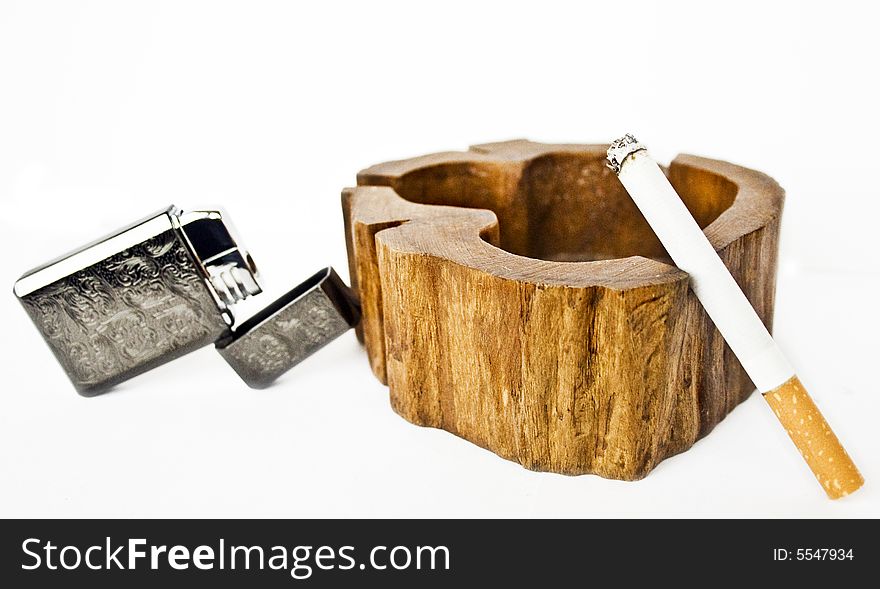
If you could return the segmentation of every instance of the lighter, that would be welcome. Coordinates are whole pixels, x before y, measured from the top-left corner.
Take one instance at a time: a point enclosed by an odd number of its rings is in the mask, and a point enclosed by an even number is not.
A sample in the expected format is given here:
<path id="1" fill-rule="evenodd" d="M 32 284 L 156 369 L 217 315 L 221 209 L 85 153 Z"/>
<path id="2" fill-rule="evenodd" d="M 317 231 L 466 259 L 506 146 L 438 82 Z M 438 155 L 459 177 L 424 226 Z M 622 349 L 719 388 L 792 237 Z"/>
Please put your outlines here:
<path id="1" fill-rule="evenodd" d="M 219 211 L 181 211 L 173 206 L 26 273 L 16 283 L 13 290 L 80 394 L 88 396 L 100 394 L 117 384 L 196 349 L 212 343 L 248 385 L 260 389 L 356 324 L 360 313 L 351 292 L 331 268 L 325 268 L 238 326 L 231 311 L 236 303 L 261 292 L 252 258 L 240 245 Z"/>

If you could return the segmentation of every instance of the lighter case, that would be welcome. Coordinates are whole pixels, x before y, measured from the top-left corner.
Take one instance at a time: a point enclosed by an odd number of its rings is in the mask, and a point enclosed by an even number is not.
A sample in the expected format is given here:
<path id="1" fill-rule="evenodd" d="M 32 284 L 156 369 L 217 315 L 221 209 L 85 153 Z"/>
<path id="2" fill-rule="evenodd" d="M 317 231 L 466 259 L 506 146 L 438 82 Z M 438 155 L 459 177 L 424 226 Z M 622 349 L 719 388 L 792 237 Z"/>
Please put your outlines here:
<path id="1" fill-rule="evenodd" d="M 236 303 L 261 292 L 255 266 L 249 254 L 239 244 L 221 211 L 181 211 L 173 206 L 24 274 L 16 283 L 13 290 L 80 394 L 88 396 L 101 394 L 116 384 L 211 343 L 248 385 L 260 389 L 356 324 L 360 313 L 351 292 L 331 268 L 325 268 L 238 326 L 231 310 Z"/>

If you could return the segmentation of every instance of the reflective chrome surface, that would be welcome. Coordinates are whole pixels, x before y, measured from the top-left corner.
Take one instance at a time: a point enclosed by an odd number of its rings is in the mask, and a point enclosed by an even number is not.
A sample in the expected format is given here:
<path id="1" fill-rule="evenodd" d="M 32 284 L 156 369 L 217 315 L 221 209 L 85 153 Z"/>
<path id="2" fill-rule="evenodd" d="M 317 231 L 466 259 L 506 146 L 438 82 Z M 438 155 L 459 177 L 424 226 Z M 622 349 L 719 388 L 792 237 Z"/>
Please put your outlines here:
<path id="1" fill-rule="evenodd" d="M 317 273 L 247 321 L 233 328 L 233 332 L 217 343 L 217 350 L 247 384 L 254 388 L 264 388 L 283 374 L 356 325 L 360 317 L 360 311 L 350 290 L 342 281 L 333 269 L 328 267 Z"/>
<path id="2" fill-rule="evenodd" d="M 16 283 L 13 290 L 80 394 L 97 395 L 134 376 L 208 344 L 216 343 L 221 354 L 251 387 L 263 387 L 357 323 L 360 314 L 352 293 L 330 267 L 321 271 L 237 327 L 233 325 L 232 305 L 261 292 L 256 266 L 220 210 L 182 212 L 173 206 L 26 273 Z"/>

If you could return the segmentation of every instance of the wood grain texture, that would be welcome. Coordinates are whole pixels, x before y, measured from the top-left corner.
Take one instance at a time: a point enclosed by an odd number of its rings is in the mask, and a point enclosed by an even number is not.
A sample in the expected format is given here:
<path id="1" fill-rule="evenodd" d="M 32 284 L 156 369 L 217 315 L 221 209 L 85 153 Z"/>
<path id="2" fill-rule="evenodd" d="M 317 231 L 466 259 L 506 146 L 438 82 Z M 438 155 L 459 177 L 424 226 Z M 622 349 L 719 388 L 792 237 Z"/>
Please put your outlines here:
<path id="1" fill-rule="evenodd" d="M 359 331 L 375 375 L 390 387 L 392 408 L 412 423 L 444 429 L 531 469 L 630 480 L 642 478 L 664 458 L 686 450 L 751 393 L 754 387 L 688 287 L 688 275 L 671 265 L 667 253 L 612 172 L 604 167 L 606 145 L 547 145 L 524 141 L 511 141 L 377 165 L 358 174 L 358 187 L 343 191 L 343 203 L 351 277 L 362 304 L 363 318 Z M 778 233 L 784 193 L 772 179 L 760 173 L 724 162 L 679 155 L 668 168 L 669 178 L 768 327 L 772 321 Z"/>

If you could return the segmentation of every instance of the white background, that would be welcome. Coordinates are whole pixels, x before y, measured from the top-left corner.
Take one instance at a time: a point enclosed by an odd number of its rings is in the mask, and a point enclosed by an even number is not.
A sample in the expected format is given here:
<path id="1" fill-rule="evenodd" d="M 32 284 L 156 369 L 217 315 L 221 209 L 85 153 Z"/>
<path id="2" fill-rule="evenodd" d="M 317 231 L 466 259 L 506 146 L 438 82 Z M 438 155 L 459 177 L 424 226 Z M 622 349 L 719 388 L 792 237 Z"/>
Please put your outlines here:
<path id="1" fill-rule="evenodd" d="M 337 2 L 6 2 L 0 4 L 0 235 L 6 294 L 1 295 L 3 380 L 0 404 L 0 516 L 656 516 L 879 517 L 878 358 L 880 264 L 876 247 L 880 192 L 876 182 L 878 17 L 871 3 L 743 2 L 728 3 L 548 2 L 341 3 Z M 27 269 L 170 203 L 189 208 L 212 203 L 225 206 L 261 268 L 269 299 L 328 263 L 348 276 L 338 193 L 360 169 L 376 162 L 516 137 L 548 142 L 605 142 L 631 130 L 664 162 L 681 151 L 725 159 L 766 171 L 788 189 L 778 287 L 776 334 L 809 389 L 867 477 L 865 489 L 839 502 L 828 501 L 758 394 L 753 396 L 692 450 L 666 461 L 643 481 L 631 483 L 530 472 L 442 431 L 415 427 L 394 414 L 352 333 L 337 341 L 266 391 L 250 391 L 210 347 L 146 374 L 97 399 L 78 397 L 10 291 L 15 278 Z"/>

